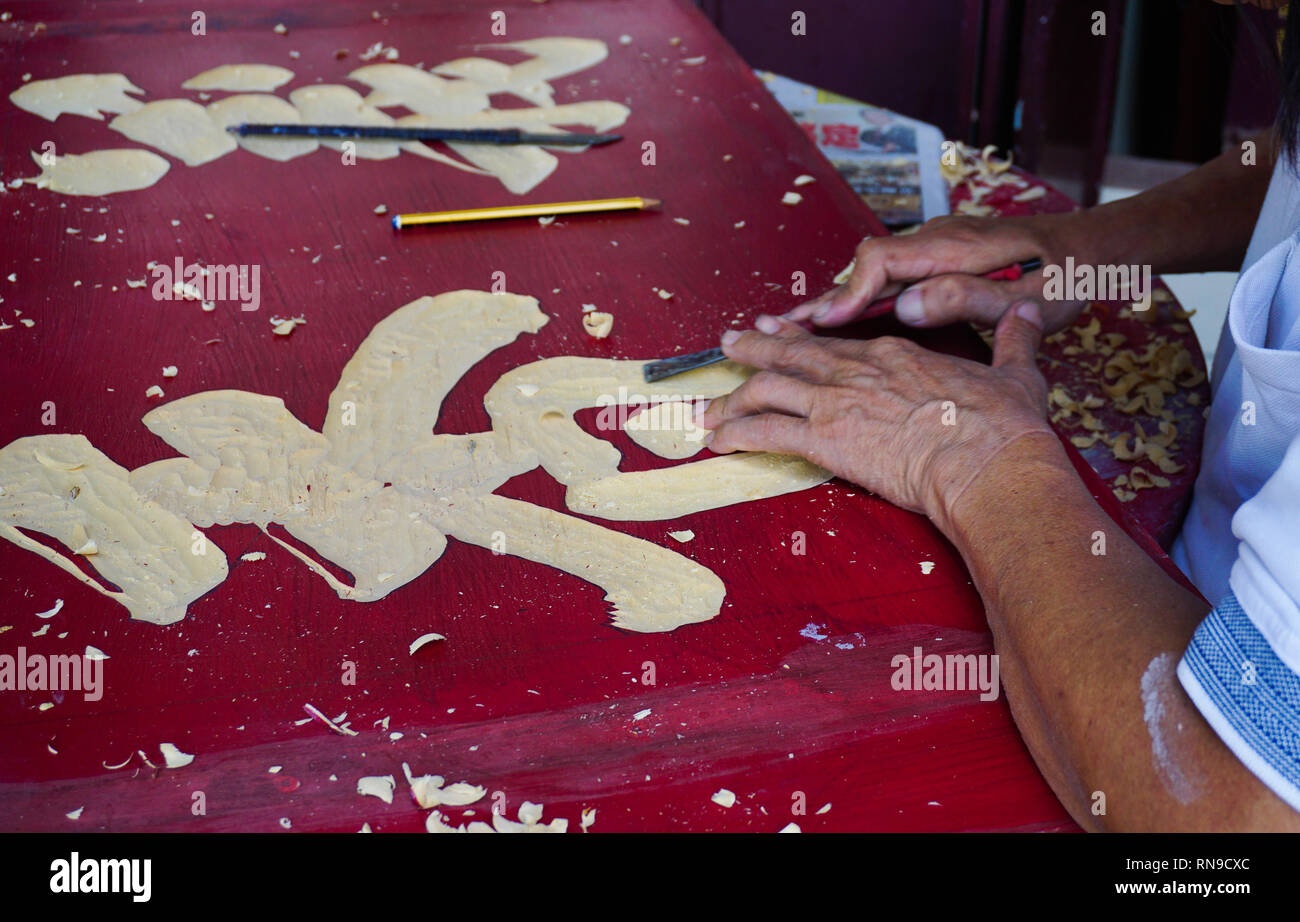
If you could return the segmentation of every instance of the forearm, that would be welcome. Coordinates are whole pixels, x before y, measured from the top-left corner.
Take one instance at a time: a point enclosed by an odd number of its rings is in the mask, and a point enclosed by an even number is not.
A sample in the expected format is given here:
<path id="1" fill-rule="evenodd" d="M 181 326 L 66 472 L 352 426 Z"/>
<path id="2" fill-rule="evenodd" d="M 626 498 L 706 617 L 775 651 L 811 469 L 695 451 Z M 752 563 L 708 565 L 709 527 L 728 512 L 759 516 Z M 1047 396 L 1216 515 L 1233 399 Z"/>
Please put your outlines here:
<path id="1" fill-rule="evenodd" d="M 1242 164 L 1243 151 L 1235 147 L 1190 173 L 1134 196 L 1061 217 L 1058 222 L 1063 248 L 1079 262 L 1097 265 L 1151 265 L 1155 273 L 1194 271 L 1236 271 L 1240 267 L 1270 182 L 1274 153 L 1270 135 L 1256 137 L 1255 164 Z"/>
<path id="2" fill-rule="evenodd" d="M 1201 718 L 1172 672 L 1208 606 L 1173 580 L 1096 505 L 1052 436 L 1021 438 L 994 458 L 982 475 L 936 521 L 962 553 L 985 603 L 1007 698 L 1020 731 L 1042 772 L 1071 814 L 1086 828 L 1135 829 L 1270 828 L 1300 820 L 1242 766 Z M 1094 816 L 1095 791 L 1106 795 L 1106 815 Z"/>

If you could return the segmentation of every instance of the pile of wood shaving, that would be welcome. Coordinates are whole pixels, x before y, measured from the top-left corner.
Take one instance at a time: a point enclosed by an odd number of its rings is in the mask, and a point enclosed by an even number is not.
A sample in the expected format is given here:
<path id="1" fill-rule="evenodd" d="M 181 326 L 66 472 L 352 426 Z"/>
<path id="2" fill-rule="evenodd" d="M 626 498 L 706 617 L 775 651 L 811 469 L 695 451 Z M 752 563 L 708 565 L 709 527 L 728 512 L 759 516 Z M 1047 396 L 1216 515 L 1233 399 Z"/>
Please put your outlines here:
<path id="1" fill-rule="evenodd" d="M 1013 159 L 1010 155 L 1004 161 L 994 158 L 996 147 L 990 144 L 980 151 L 957 140 L 940 158 L 940 173 L 951 189 L 966 188 L 970 197 L 957 203 L 954 210 L 960 214 L 979 216 L 993 215 L 996 209 L 981 202 L 1001 186 L 1010 185 L 1026 191 L 1017 194 L 1016 201 L 1029 201 L 1019 197 L 1031 193 L 1030 182 L 1012 171 Z M 1045 190 L 1030 197 L 1037 198 L 1045 195 Z"/>
<path id="2" fill-rule="evenodd" d="M 1098 377 L 1101 394 L 1086 393 L 1080 398 L 1058 383 L 1049 392 L 1050 423 L 1068 428 L 1081 427 L 1085 431 L 1071 437 L 1072 444 L 1081 449 L 1090 448 L 1099 441 L 1107 445 L 1118 462 L 1144 462 L 1159 470 L 1159 474 L 1137 465 L 1111 483 L 1115 494 L 1123 503 L 1133 500 L 1141 489 L 1169 487 L 1171 481 L 1160 475 L 1181 473 L 1186 467 L 1174 458 L 1179 450 L 1176 412 L 1169 399 L 1183 391 L 1186 405 L 1199 406 L 1201 395 L 1191 390 L 1204 381 L 1206 373 L 1195 367 L 1193 355 L 1184 345 L 1156 335 L 1141 351 L 1124 347 L 1127 338 L 1121 333 L 1100 333 L 1100 319 L 1092 315 L 1086 324 L 1073 326 L 1048 338 L 1046 342 L 1062 346 L 1061 353 L 1067 356 L 1080 356 L 1078 366 Z M 1092 412 L 1108 405 L 1128 415 L 1145 414 L 1155 423 L 1157 432 L 1149 433 L 1140 420 L 1134 422 L 1132 431 L 1108 431 Z"/>

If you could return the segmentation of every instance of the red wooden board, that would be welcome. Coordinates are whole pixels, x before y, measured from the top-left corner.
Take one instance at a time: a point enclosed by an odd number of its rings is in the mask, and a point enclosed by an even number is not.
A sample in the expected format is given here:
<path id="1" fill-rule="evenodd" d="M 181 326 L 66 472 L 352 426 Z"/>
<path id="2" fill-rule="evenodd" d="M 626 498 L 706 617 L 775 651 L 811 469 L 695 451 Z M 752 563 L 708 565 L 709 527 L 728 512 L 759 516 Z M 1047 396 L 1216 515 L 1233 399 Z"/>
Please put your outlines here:
<path id="1" fill-rule="evenodd" d="M 7 829 L 190 830 L 325 830 L 420 830 L 424 818 L 401 790 L 391 807 L 353 791 L 358 775 L 401 774 L 400 763 L 504 793 L 510 817 L 527 798 L 576 825 L 582 807 L 598 808 L 595 830 L 777 830 L 794 818 L 806 830 L 1072 829 L 1027 755 L 1003 701 L 984 703 L 974 693 L 894 692 L 889 662 L 898 653 L 991 652 L 981 606 L 958 557 L 925 520 L 841 483 L 663 523 L 604 524 L 679 549 L 722 576 L 729 594 L 717 619 L 660 636 L 611 629 L 598 589 L 552 569 L 455 542 L 422 577 L 376 604 L 348 603 L 251 525 L 207 529 L 231 562 L 231 575 L 170 628 L 145 624 L 31 553 L 0 545 L 0 652 L 78 653 L 91 643 L 108 653 L 103 701 L 18 691 L 0 694 L 0 825 Z M 608 61 L 557 83 L 559 99 L 619 99 L 633 108 L 621 143 L 569 158 L 526 201 L 641 194 L 665 198 L 665 212 L 393 233 L 375 205 L 395 211 L 481 206 L 510 199 L 497 183 L 410 158 L 345 167 L 324 151 L 282 166 L 240 151 L 193 170 L 179 163 L 151 190 L 89 201 L 24 187 L 0 195 L 11 232 L 2 257 L 0 316 L 21 308 L 37 325 L 5 331 L 0 443 L 43 432 L 79 432 L 128 469 L 173 453 L 140 424 L 148 385 L 162 383 L 169 399 L 227 386 L 280 396 L 299 419 L 318 429 L 341 368 L 376 321 L 419 295 L 487 286 L 500 269 L 512 291 L 537 295 L 553 322 L 477 364 L 446 400 L 438 432 L 475 432 L 488 426 L 481 395 L 509 367 L 563 353 L 644 358 L 712 345 L 721 329 L 788 307 L 791 273 L 806 271 L 811 289 L 828 284 L 862 236 L 881 229 L 711 27 L 685 2 L 496 3 L 401 7 L 376 23 L 368 5 L 223 4 L 200 39 L 188 34 L 190 7 L 172 3 L 26 4 L 0 31 L 0 86 L 76 72 L 121 71 L 158 99 L 200 70 L 235 59 L 283 64 L 298 72 L 294 84 L 341 80 L 373 40 L 396 45 L 406 63 L 447 61 L 491 40 L 489 10 L 505 9 L 511 37 L 587 35 L 610 43 Z M 155 300 L 123 283 L 174 257 L 261 265 L 264 304 L 257 313 Z M 1 177 L 32 175 L 27 153 L 48 138 L 69 153 L 125 144 L 102 124 L 69 115 L 50 123 L 0 104 Z M 157 764 L 162 740 L 198 757 L 183 770 L 105 769 L 143 748 Z M 537 470 L 499 492 L 562 510 L 562 488 Z M 594 303 L 618 317 L 613 337 L 597 344 L 580 329 L 580 304 Z M 359 737 L 338 737 L 317 722 L 296 726 L 308 701 L 331 716 L 345 710 Z M 930 343 L 973 356 L 983 347 L 965 331 L 930 333 Z M 271 314 L 304 314 L 309 322 L 287 338 L 271 336 Z M 818 177 L 793 209 L 779 200 L 800 172 Z M 31 636 L 56 597 L 66 602 L 44 637 Z M 430 630 L 448 638 L 408 656 L 409 641 Z M 729 811 L 708 802 L 724 786 L 740 797 Z M 628 469 L 653 463 L 622 439 Z M 641 165 L 642 140 L 656 141 L 657 166 Z M 55 402 L 58 425 L 41 426 L 42 401 Z M 698 537 L 678 546 L 665 532 L 686 526 Z M 793 533 L 806 534 L 807 555 L 791 555 Z M 342 684 L 344 661 L 357 664 L 357 685 Z M 206 815 L 191 813 L 194 791 L 205 792 Z M 656 684 L 639 681 L 653 663 Z"/>
<path id="2" fill-rule="evenodd" d="M 1077 399 L 1089 394 L 1106 398 L 1103 406 L 1093 411 L 1107 432 L 1132 432 L 1135 422 L 1151 435 L 1157 432 L 1161 419 L 1144 413 L 1128 414 L 1118 408 L 1119 401 L 1107 398 L 1103 386 L 1113 383 L 1100 373 L 1101 356 L 1067 353 L 1069 347 L 1079 345 L 1074 330 L 1086 328 L 1096 317 L 1100 326 L 1100 336 L 1117 332 L 1127 338 L 1122 347 L 1140 354 L 1158 340 L 1177 344 L 1190 351 L 1193 367 L 1206 373 L 1206 363 L 1194 330 L 1173 313 L 1181 307 L 1172 292 L 1161 281 L 1158 286 L 1171 300 L 1154 304 L 1145 322 L 1128 310 L 1128 301 L 1092 302 L 1062 340 L 1043 342 L 1038 364 L 1049 385 L 1061 385 Z M 1125 520 L 1150 533 L 1163 548 L 1169 548 L 1179 532 L 1199 469 L 1201 448 L 1211 392 L 1208 372 L 1200 383 L 1190 388 L 1180 388 L 1167 400 L 1178 432 L 1176 459 L 1184 469 L 1167 475 L 1169 487 L 1139 490 L 1122 508 Z M 1016 202 L 1014 196 L 1022 190 L 1013 186 L 999 186 L 981 201 L 1000 217 L 1074 211 L 1078 206 L 1067 197 L 1031 175 L 1018 171 L 1033 185 L 1047 188 L 1047 194 L 1030 202 Z M 1150 460 L 1120 461 L 1105 442 L 1097 442 L 1079 452 L 1097 474 L 1111 484 L 1137 466 L 1152 469 Z M 1076 417 L 1057 424 L 1058 431 L 1066 436 L 1087 434 Z M 971 197 L 968 187 L 960 185 L 952 190 L 951 201 L 954 212 L 960 202 Z"/>

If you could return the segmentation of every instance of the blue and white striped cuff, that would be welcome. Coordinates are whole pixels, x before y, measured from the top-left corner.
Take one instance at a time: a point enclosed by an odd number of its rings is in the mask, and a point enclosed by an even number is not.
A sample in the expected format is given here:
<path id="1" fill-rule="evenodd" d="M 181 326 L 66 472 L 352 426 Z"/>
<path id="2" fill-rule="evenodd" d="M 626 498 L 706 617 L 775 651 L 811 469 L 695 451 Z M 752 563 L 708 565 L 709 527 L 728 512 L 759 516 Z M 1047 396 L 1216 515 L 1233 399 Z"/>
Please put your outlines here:
<path id="1" fill-rule="evenodd" d="M 1200 624 L 1177 670 L 1182 685 L 1202 715 L 1243 764 L 1292 808 L 1300 811 L 1300 678 L 1274 652 L 1231 592 Z"/>

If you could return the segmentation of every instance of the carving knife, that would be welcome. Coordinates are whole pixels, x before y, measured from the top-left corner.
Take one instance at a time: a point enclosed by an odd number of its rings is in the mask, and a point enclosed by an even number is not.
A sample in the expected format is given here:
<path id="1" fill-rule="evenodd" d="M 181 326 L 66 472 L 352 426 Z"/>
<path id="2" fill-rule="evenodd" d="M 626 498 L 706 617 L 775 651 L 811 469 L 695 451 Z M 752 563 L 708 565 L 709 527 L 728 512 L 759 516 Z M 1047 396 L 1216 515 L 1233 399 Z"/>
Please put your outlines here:
<path id="1" fill-rule="evenodd" d="M 621 139 L 620 135 L 613 134 L 551 133 L 532 133 L 513 128 L 497 129 L 463 129 L 392 126 L 364 126 L 321 124 L 277 124 L 244 123 L 228 126 L 226 131 L 239 136 L 264 136 L 288 138 L 349 138 L 375 140 L 455 141 L 469 143 L 516 145 L 591 146 L 607 144 Z"/>
<path id="2" fill-rule="evenodd" d="M 646 382 L 651 383 L 721 361 L 726 358 L 721 349 L 715 348 L 649 362 L 643 366 L 643 375 Z M 1040 258 L 1033 258 L 983 275 L 985 279 L 1015 281 L 1029 272 L 1039 269 L 1043 264 Z M 873 302 L 857 319 L 867 319 L 890 313 L 895 307 L 896 295 Z"/>

